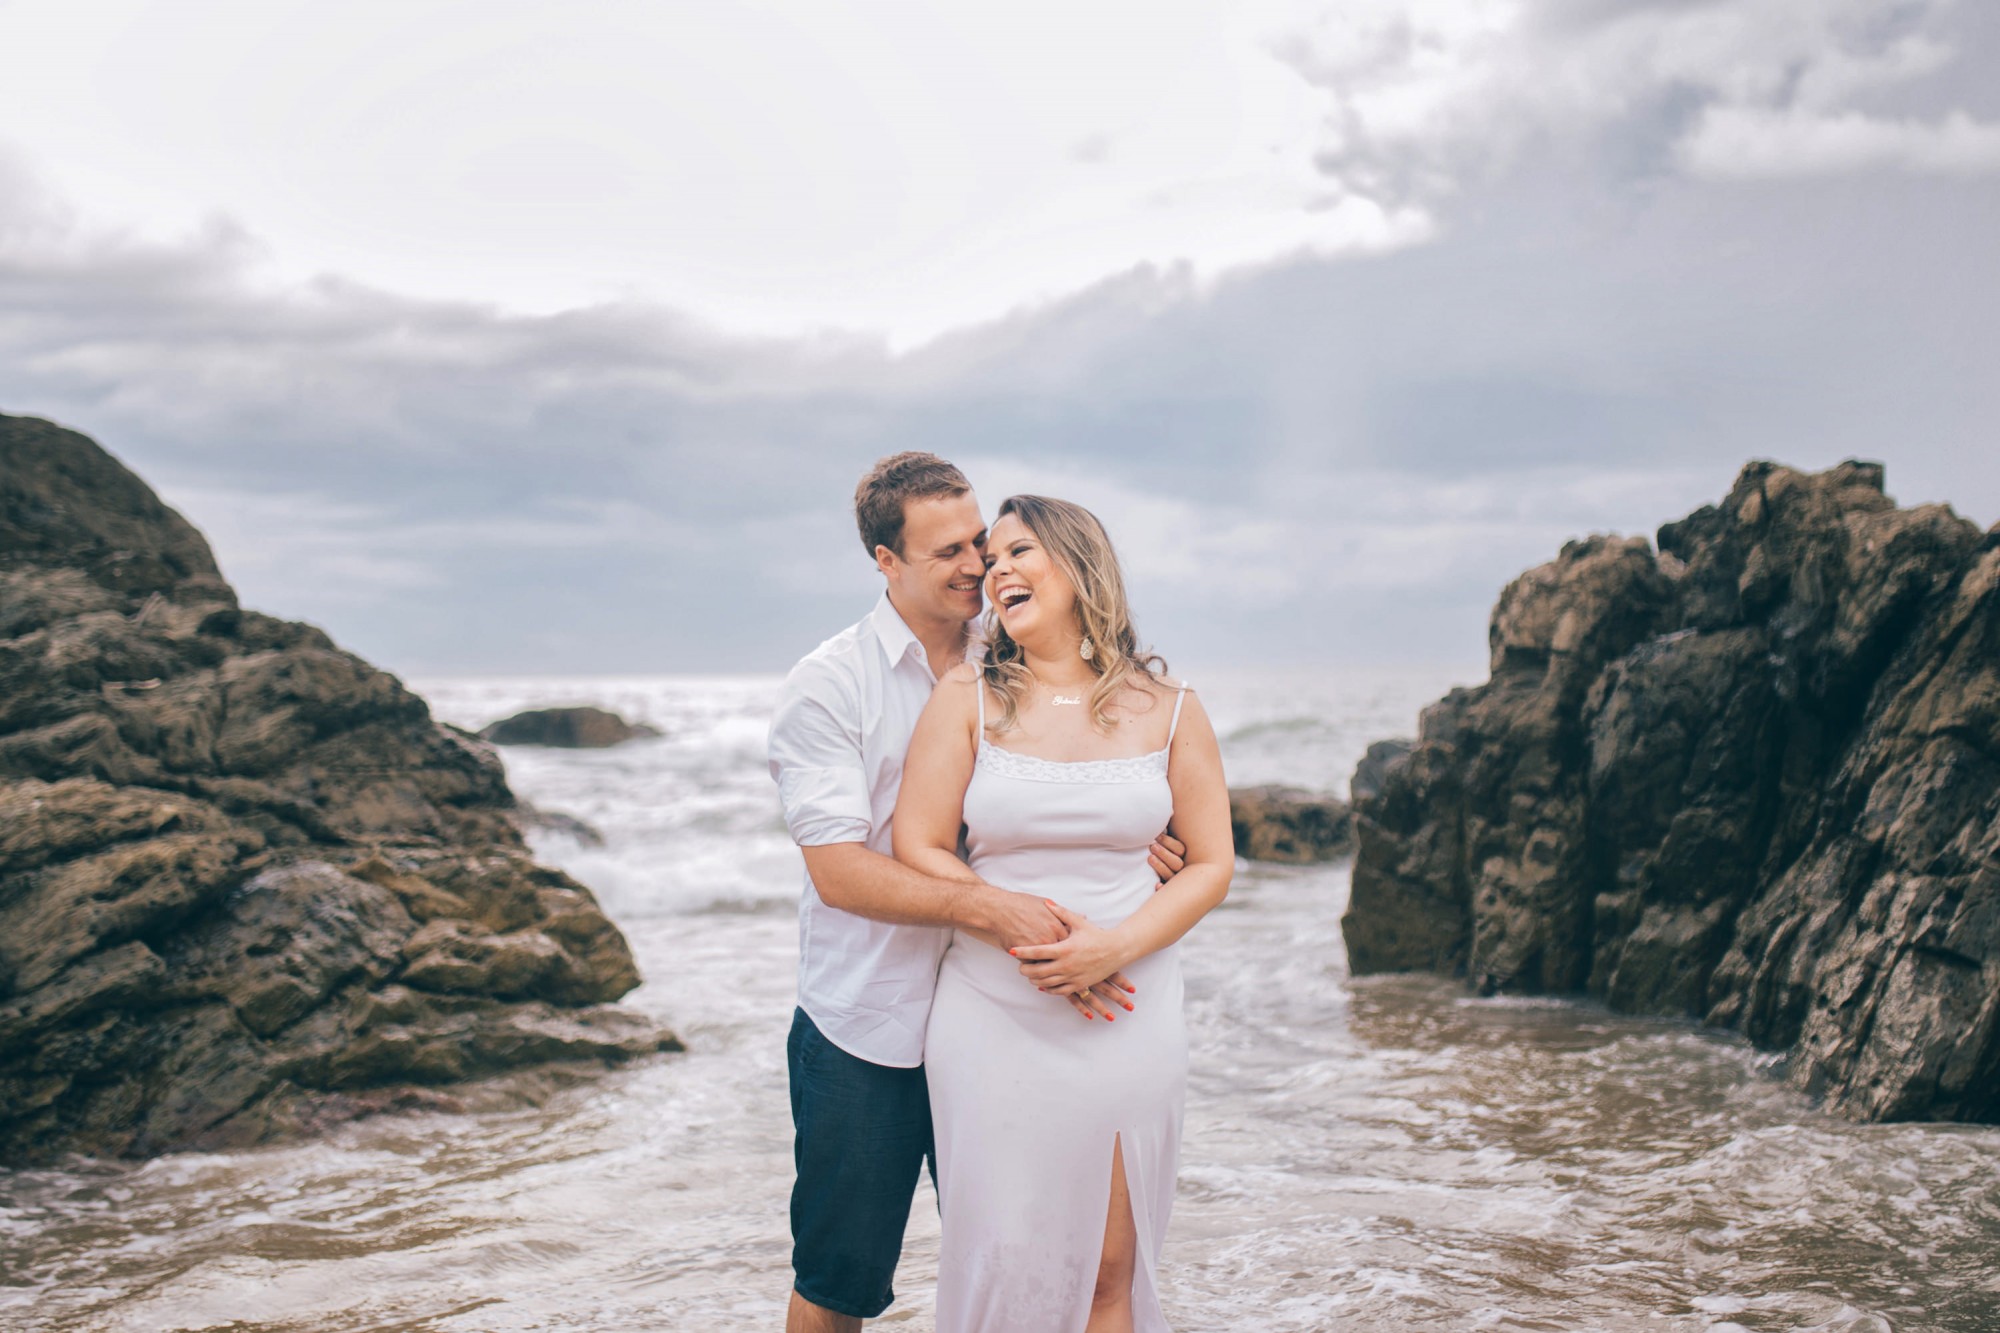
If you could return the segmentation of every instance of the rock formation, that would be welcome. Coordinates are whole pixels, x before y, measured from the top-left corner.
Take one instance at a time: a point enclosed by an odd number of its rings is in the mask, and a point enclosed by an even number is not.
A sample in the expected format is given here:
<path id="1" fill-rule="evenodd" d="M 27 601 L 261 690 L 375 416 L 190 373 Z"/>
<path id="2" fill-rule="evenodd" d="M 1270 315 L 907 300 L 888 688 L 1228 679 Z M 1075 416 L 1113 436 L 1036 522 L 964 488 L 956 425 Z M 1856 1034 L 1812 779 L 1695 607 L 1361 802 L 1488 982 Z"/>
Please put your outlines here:
<path id="1" fill-rule="evenodd" d="M 241 609 L 200 534 L 94 442 L 41 420 L 0 416 L 0 1163 L 47 1161 L 69 1150 L 108 1156 L 252 1144 L 372 1109 L 437 1099 L 426 1087 L 547 1060 L 615 1061 L 679 1045 L 644 1016 L 609 1004 L 639 982 L 626 942 L 582 886 L 528 856 L 498 758 L 473 736 L 432 720 L 425 702 L 312 627 Z"/>
<path id="2" fill-rule="evenodd" d="M 662 733 L 650 725 L 629 723 L 615 713 L 591 706 L 578 706 L 527 710 L 490 724 L 478 733 L 481 738 L 503 745 L 536 745 L 571 748 L 603 748 L 636 738 L 657 737 Z"/>
<path id="3" fill-rule="evenodd" d="M 1282 786 L 1262 786 L 1230 790 L 1230 813 L 1236 854 L 1251 860 L 1295 864 L 1305 864 L 1329 860 L 1351 849 L 1350 818 L 1346 802 Z"/>
<path id="4" fill-rule="evenodd" d="M 1490 621 L 1490 680 L 1428 706 L 1414 748 L 1371 754 L 1353 788 L 1358 847 L 1346 937 L 1354 972 L 1427 969 L 1463 975 L 1482 991 L 1585 992 L 1624 1012 L 1688 1016 L 1740 1030 L 1761 1048 L 1787 1052 L 1790 1079 L 1854 1118 L 2000 1121 L 2000 525 L 1984 533 L 1943 505 L 1900 509 L 1884 494 L 1882 467 L 1853 461 L 1814 475 L 1758 461 L 1744 468 L 1727 499 L 1659 530 L 1657 554 L 1642 537 L 1578 540 L 1504 589 Z"/>

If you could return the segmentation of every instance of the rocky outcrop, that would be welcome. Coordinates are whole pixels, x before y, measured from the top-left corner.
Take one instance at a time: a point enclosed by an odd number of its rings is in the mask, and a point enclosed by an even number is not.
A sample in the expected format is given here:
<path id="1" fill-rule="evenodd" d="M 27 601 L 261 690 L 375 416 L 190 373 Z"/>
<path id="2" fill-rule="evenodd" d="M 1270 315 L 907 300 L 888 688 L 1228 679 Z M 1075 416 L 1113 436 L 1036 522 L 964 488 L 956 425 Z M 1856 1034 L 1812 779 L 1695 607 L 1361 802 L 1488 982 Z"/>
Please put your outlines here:
<path id="1" fill-rule="evenodd" d="M 17 1165 L 75 1151 L 110 1156 L 255 1143 L 374 1109 L 436 1101 L 435 1085 L 549 1060 L 617 1061 L 678 1046 L 669 1032 L 613 1002 L 639 982 L 626 942 L 579 883 L 529 858 L 497 756 L 473 736 L 433 720 L 425 702 L 312 627 L 241 609 L 198 532 L 92 441 L 43 421 L 0 416 L 0 1161 Z"/>
<path id="2" fill-rule="evenodd" d="M 1490 620 L 1491 679 L 1428 706 L 1413 748 L 1385 751 L 1354 787 L 1357 854 L 1345 936 L 1355 972 L 1428 969 L 1463 975 L 1482 991 L 1585 992 L 1624 1012 L 1684 1015 L 1740 1030 L 1762 1048 L 1788 1052 L 1793 1082 L 1855 1118 L 2000 1120 L 2000 527 L 1984 533 L 1942 505 L 1900 509 L 1884 493 L 1881 467 L 1854 461 L 1815 475 L 1760 461 L 1745 467 L 1726 500 L 1660 529 L 1657 552 L 1642 538 L 1589 537 L 1507 586 Z"/>
<path id="3" fill-rule="evenodd" d="M 590 706 L 574 706 L 523 711 L 482 728 L 478 736 L 496 744 L 511 745 L 535 745 L 570 748 L 604 748 L 637 738 L 659 737 L 662 733 L 651 725 L 629 723 L 614 712 Z"/>
<path id="4" fill-rule="evenodd" d="M 1351 849 L 1349 809 L 1345 802 L 1280 785 L 1230 789 L 1230 813 L 1236 854 L 1254 861 L 1305 864 L 1330 860 Z"/>

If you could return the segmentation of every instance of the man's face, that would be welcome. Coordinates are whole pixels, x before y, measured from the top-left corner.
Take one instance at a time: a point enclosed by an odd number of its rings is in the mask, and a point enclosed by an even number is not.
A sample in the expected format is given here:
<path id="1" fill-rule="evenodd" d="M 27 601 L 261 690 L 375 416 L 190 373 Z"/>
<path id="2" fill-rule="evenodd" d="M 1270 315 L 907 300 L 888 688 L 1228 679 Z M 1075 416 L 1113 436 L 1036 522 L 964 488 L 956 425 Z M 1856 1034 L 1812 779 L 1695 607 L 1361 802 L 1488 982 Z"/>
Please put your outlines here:
<path id="1" fill-rule="evenodd" d="M 902 557 L 878 547 L 878 564 L 899 589 L 899 602 L 905 613 L 941 621 L 967 621 L 981 612 L 986 528 L 975 497 L 969 492 L 953 497 L 939 497 L 905 502 Z"/>

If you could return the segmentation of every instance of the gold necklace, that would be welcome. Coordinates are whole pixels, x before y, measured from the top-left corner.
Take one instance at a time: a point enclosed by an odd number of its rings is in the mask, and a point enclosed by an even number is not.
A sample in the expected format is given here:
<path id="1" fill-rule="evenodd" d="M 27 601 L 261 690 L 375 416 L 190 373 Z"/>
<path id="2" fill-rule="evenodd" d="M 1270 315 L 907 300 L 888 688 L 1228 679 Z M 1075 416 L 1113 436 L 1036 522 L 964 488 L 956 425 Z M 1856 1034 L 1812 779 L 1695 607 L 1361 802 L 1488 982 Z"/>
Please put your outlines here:
<path id="1" fill-rule="evenodd" d="M 1051 706 L 1081 706 L 1084 700 L 1081 694 L 1067 696 L 1059 692 L 1061 688 L 1043 681 L 1038 677 L 1034 677 L 1034 681 L 1037 687 L 1049 691 Z"/>

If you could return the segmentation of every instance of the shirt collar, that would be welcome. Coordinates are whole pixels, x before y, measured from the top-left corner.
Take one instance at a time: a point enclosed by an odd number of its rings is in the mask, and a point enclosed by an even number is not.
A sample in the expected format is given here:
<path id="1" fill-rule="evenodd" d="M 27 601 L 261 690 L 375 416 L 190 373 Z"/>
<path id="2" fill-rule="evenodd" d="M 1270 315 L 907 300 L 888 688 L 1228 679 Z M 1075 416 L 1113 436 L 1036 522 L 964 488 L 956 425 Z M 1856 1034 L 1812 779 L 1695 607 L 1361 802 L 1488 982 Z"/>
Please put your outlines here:
<path id="1" fill-rule="evenodd" d="M 875 635 L 883 647 L 886 659 L 893 666 L 921 647 L 920 642 L 895 607 L 885 590 L 880 596 L 870 616 Z"/>
<path id="2" fill-rule="evenodd" d="M 919 662 L 927 659 L 919 653 L 921 643 L 897 610 L 885 590 L 879 598 L 869 617 L 874 632 L 883 648 L 886 659 L 892 667 L 907 657 L 917 653 Z M 980 623 L 976 620 L 969 628 L 966 656 L 967 661 L 983 661 L 985 649 Z"/>

